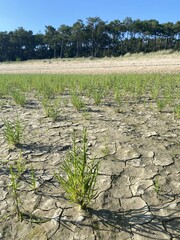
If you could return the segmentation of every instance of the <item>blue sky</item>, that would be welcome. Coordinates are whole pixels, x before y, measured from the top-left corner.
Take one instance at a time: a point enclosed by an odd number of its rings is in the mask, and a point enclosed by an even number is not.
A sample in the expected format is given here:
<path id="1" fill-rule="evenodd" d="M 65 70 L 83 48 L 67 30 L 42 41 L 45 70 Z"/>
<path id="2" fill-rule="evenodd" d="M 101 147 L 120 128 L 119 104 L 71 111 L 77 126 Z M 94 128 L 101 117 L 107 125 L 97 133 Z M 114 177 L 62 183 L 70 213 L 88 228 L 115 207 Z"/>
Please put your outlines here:
<path id="1" fill-rule="evenodd" d="M 57 28 L 62 24 L 66 24 L 70 26 L 79 19 L 81 19 L 85 22 L 87 17 L 99 17 L 103 20 L 109 22 L 116 19 L 123 20 L 127 17 L 130 17 L 134 20 L 139 19 L 143 20 L 156 19 L 161 23 L 168 22 L 175 22 L 180 20 L 180 0 L 0 0 L 0 31 L 9 31 L 17 29 L 19 27 L 23 27 L 27 30 L 32 30 L 34 34 L 40 32 L 44 33 L 45 25 L 50 25 Z"/>

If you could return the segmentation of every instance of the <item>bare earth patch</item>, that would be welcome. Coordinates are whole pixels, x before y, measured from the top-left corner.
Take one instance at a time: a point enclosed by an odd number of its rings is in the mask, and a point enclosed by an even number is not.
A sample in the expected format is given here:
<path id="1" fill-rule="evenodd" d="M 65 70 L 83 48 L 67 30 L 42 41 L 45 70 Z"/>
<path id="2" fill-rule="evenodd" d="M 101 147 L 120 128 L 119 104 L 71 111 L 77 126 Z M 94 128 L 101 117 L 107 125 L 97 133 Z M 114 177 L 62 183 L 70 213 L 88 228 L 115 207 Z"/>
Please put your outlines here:
<path id="1" fill-rule="evenodd" d="M 66 74 L 93 74 L 130 73 L 180 73 L 180 54 L 176 53 L 176 54 L 159 55 L 147 54 L 145 55 L 135 54 L 128 57 L 108 58 L 100 59 L 84 59 L 86 58 L 78 59 L 60 59 L 50 60 L 28 61 L 23 62 L 3 63 L 0 64 L 0 73 L 29 73 Z"/>

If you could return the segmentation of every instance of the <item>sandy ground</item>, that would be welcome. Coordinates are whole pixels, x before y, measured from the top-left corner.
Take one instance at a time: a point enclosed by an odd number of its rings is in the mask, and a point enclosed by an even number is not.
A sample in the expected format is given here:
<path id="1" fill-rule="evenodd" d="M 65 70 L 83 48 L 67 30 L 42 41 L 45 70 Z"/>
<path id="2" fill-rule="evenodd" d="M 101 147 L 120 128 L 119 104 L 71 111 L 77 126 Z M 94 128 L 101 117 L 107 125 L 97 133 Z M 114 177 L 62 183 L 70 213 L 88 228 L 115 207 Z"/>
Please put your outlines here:
<path id="1" fill-rule="evenodd" d="M 0 73 L 28 73 L 65 74 L 95 74 L 128 73 L 180 73 L 180 54 L 175 53 L 173 54 L 159 54 L 155 55 L 151 54 L 135 54 L 128 56 L 115 58 L 93 59 L 88 58 L 68 59 L 61 59 L 29 61 L 20 62 L 0 63 Z"/>

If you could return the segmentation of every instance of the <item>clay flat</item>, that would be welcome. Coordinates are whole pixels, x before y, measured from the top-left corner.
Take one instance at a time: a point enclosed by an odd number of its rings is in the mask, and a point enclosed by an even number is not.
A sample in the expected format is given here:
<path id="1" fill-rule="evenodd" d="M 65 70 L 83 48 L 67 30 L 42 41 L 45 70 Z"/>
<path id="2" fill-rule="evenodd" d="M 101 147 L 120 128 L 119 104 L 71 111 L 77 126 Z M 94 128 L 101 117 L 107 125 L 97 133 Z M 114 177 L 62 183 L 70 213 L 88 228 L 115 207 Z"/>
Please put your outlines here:
<path id="1" fill-rule="evenodd" d="M 0 213 L 0 239 L 14 240 L 36 239 L 69 240 L 147 240 L 151 239 L 158 240 L 180 240 L 180 119 L 175 116 L 172 107 L 168 105 L 161 113 L 149 92 L 140 97 L 127 95 L 123 99 L 119 109 L 112 94 L 106 95 L 97 107 L 92 98 L 82 94 L 81 97 L 87 109 L 78 111 L 71 103 L 71 94 L 65 89 L 57 102 L 58 116 L 54 123 L 51 118 L 46 116 L 42 103 L 42 97 L 33 90 L 26 93 L 26 104 L 22 107 L 16 104 L 12 98 L 8 96 L 0 98 Z M 180 73 L 179 56 L 171 55 L 162 57 L 134 57 L 111 59 L 103 59 L 50 60 L 15 63 L 0 63 L 0 73 L 93 73 L 131 73 L 158 72 L 163 73 L 162 78 L 168 73 Z M 88 157 L 100 162 L 97 184 L 98 193 L 95 199 L 90 202 L 87 212 L 80 211 L 76 204 L 69 202 L 63 190 L 54 177 L 54 172 L 61 166 L 72 146 L 72 139 L 73 129 L 77 129 L 77 144 L 81 143 L 81 133 L 83 128 L 87 128 L 88 140 Z M 18 115 L 23 126 L 23 136 L 19 147 L 10 149 L 3 133 L 4 126 L 3 119 L 15 120 Z M 18 222 L 12 190 L 9 186 L 11 182 L 10 165 L 17 173 L 16 162 L 20 157 L 26 169 L 18 181 L 18 189 L 20 210 L 24 213 L 22 220 Z M 35 191 L 32 187 L 32 177 L 31 169 L 34 169 L 35 179 Z M 176 92 L 179 88 L 179 81 L 177 81 Z M 175 99 L 177 105 L 179 99 Z"/>

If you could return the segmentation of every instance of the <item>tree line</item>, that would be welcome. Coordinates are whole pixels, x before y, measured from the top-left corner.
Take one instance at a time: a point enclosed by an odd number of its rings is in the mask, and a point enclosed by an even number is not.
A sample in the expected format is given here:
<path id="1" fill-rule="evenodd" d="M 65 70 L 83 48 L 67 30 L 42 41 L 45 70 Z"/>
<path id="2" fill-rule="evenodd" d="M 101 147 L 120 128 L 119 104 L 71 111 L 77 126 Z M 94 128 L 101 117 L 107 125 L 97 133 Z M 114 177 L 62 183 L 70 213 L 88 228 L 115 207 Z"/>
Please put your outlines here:
<path id="1" fill-rule="evenodd" d="M 149 20 L 133 20 L 129 17 L 125 18 L 123 21 L 115 20 L 108 23 L 97 17 L 88 17 L 85 24 L 81 19 L 78 20 L 71 26 L 63 24 L 57 29 L 52 26 L 45 26 L 45 30 L 44 34 L 40 33 L 34 34 L 32 30 L 28 31 L 21 27 L 13 31 L 7 32 L 0 32 L 0 61 L 11 61 L 35 59 L 60 58 L 89 57 L 107 57 L 124 55 L 127 53 L 137 53 L 142 52 L 146 53 L 155 51 L 171 49 L 175 51 L 180 51 L 180 20 L 175 23 L 169 22 L 161 24 L 156 20 L 153 19 Z"/>

